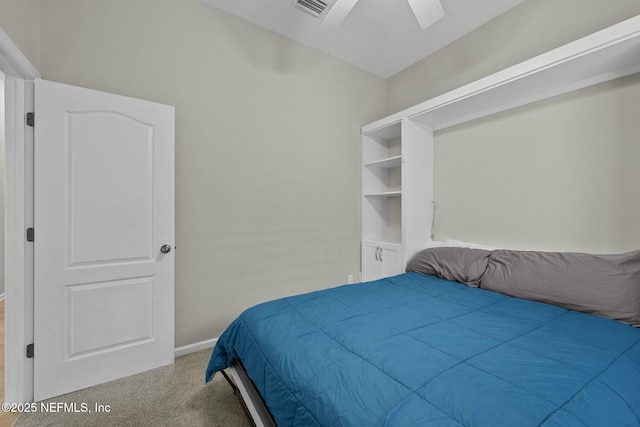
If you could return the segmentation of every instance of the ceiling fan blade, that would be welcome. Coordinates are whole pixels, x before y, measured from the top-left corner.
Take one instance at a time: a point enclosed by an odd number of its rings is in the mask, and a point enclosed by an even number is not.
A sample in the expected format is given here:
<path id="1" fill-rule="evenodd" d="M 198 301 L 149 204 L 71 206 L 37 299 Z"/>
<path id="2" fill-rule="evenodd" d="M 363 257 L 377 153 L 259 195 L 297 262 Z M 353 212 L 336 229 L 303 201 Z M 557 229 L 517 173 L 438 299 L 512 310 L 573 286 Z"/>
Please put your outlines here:
<path id="1" fill-rule="evenodd" d="M 336 0 L 321 22 L 319 26 L 326 27 L 331 27 L 339 25 L 342 21 L 355 5 L 358 0 Z"/>
<path id="2" fill-rule="evenodd" d="M 440 19 L 444 16 L 444 10 L 439 0 L 407 0 L 411 7 L 422 29 L 425 29 Z"/>

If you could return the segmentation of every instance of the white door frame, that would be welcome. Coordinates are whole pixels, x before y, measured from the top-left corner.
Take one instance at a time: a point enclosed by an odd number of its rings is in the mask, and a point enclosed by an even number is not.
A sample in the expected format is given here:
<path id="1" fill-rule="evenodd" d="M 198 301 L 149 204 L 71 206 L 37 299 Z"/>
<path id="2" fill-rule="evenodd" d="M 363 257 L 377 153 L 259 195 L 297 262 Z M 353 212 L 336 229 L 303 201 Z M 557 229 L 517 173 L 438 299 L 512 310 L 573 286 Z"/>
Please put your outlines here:
<path id="1" fill-rule="evenodd" d="M 25 357 L 25 346 L 32 342 L 33 334 L 33 245 L 27 243 L 25 237 L 26 228 L 31 227 L 33 222 L 33 129 L 26 126 L 25 119 L 26 112 L 33 111 L 33 80 L 40 78 L 39 72 L 0 27 L 0 70 L 5 76 L 5 134 L 6 144 L 5 187 L 5 384 L 5 401 L 10 402 L 31 402 L 33 398 L 33 361 Z"/>

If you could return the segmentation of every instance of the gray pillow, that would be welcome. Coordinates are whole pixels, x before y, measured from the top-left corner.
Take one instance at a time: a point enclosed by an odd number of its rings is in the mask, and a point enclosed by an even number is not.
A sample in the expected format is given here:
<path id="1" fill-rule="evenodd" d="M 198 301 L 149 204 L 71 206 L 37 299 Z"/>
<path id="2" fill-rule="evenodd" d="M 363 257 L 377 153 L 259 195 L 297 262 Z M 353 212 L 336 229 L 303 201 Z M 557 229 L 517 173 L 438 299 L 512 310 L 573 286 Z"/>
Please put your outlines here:
<path id="1" fill-rule="evenodd" d="M 640 250 L 618 255 L 596 255 L 577 253 L 495 250 L 492 254 L 480 284 L 481 288 L 499 292 L 521 298 L 553 304 L 566 308 L 606 317 L 636 326 L 640 326 Z"/>
<path id="2" fill-rule="evenodd" d="M 407 272 L 416 272 L 424 274 L 431 275 L 465 284 L 472 287 L 478 287 L 480 279 L 486 268 L 491 251 L 480 249 L 474 249 L 458 247 L 437 247 L 423 250 L 414 256 L 409 262 L 406 269 Z"/>

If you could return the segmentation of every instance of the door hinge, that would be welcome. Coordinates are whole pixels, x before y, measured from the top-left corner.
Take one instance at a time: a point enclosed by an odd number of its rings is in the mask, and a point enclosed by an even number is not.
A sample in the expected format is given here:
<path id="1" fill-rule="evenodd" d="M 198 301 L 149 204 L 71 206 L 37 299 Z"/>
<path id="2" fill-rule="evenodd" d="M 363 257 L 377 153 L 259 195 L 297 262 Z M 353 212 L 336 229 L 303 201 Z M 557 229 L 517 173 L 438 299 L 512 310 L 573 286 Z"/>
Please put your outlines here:
<path id="1" fill-rule="evenodd" d="M 34 127 L 35 121 L 35 117 L 34 112 L 30 112 L 26 113 L 26 124 L 31 127 Z"/>
<path id="2" fill-rule="evenodd" d="M 34 240 L 34 228 L 27 228 L 26 233 L 26 240 L 29 242 L 33 242 Z"/>
<path id="3" fill-rule="evenodd" d="M 34 344 L 32 343 L 26 346 L 26 358 L 34 358 Z"/>

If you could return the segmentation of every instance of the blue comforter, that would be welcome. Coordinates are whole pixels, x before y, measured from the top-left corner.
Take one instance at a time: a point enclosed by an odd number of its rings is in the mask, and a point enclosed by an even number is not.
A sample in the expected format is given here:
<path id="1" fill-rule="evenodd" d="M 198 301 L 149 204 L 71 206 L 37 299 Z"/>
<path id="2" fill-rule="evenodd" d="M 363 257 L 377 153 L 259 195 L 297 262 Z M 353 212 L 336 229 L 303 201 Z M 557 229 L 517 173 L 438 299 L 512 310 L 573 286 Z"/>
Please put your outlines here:
<path id="1" fill-rule="evenodd" d="M 405 274 L 377 281 L 340 287 L 282 299 L 258 305 L 245 311 L 220 337 L 211 357 L 206 376 L 207 382 L 218 371 L 228 367 L 234 358 L 240 359 L 280 427 L 293 426 L 640 426 L 640 330 L 619 322 L 503 295 L 416 273 Z"/>

